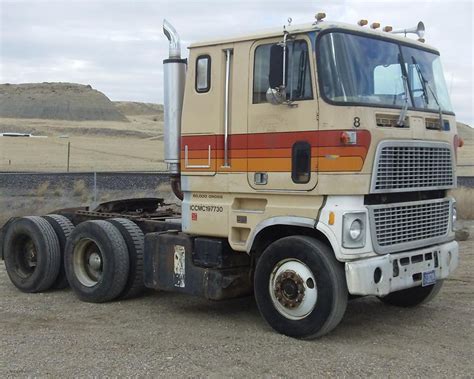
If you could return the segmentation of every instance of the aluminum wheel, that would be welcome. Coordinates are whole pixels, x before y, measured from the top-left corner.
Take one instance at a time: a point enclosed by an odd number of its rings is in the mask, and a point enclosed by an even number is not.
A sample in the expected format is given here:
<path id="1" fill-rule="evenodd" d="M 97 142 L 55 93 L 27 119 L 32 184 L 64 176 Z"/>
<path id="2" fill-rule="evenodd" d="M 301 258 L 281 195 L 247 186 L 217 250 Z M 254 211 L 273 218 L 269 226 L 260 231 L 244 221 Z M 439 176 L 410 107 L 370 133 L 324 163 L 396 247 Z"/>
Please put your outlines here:
<path id="1" fill-rule="evenodd" d="M 89 239 L 84 239 L 76 245 L 73 254 L 74 273 L 81 284 L 87 287 L 92 287 L 98 284 L 102 277 L 103 271 L 103 255 L 98 245 L 93 241 Z"/>
<path id="2" fill-rule="evenodd" d="M 14 243 L 15 248 L 16 246 L 15 261 L 15 266 L 17 267 L 18 273 L 22 278 L 27 278 L 33 274 L 37 266 L 37 257 L 38 255 L 36 247 L 33 241 L 29 236 L 25 235 L 20 235 Z"/>
<path id="3" fill-rule="evenodd" d="M 316 281 L 313 274 L 307 265 L 296 259 L 286 259 L 278 263 L 273 270 L 269 282 L 269 291 L 273 304 L 280 314 L 289 319 L 296 320 L 300 320 L 306 317 L 312 312 L 316 305 L 318 293 L 317 288 Z"/>

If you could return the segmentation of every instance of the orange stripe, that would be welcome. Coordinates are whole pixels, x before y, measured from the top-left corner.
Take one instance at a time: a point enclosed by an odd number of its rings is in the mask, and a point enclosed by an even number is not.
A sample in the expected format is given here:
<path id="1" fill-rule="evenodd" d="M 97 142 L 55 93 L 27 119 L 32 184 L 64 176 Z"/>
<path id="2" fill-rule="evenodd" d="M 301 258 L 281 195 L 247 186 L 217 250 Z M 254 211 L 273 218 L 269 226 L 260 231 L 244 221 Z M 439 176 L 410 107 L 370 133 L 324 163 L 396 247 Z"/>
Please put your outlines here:
<path id="1" fill-rule="evenodd" d="M 359 171 L 362 169 L 364 161 L 359 157 L 342 157 L 335 159 L 329 159 L 321 157 L 318 160 L 318 167 L 319 167 L 318 171 L 323 172 L 346 171 Z"/>
<path id="2" fill-rule="evenodd" d="M 223 168 L 224 159 L 211 159 L 211 164 L 210 168 L 194 168 L 191 166 L 205 166 L 209 163 L 207 159 L 188 159 L 188 167 L 184 167 L 184 159 L 181 162 L 183 172 L 201 171 L 204 172 L 212 172 L 216 171 L 216 166 L 219 171 L 226 172 L 254 172 L 258 171 L 267 172 L 291 172 L 292 159 L 287 158 L 252 158 L 248 159 L 230 159 L 230 168 Z M 313 159 L 311 163 L 311 172 L 342 172 L 340 171 L 352 172 L 361 171 L 364 161 L 359 157 L 341 157 L 334 159 L 319 157 L 317 159 Z"/>
<path id="3" fill-rule="evenodd" d="M 252 149 L 250 150 L 229 150 L 229 158 L 291 158 L 292 154 L 292 149 L 276 149 L 272 150 L 266 149 Z M 359 156 L 365 158 L 366 154 L 366 151 L 364 147 L 354 146 L 350 146 L 346 147 L 316 147 L 311 149 L 311 154 L 313 158 L 318 156 L 323 157 L 330 155 L 331 156 Z M 208 150 L 188 150 L 188 159 L 208 158 L 209 152 Z M 224 156 L 224 150 L 211 151 L 211 158 L 223 158 Z M 184 150 L 180 153 L 183 160 L 185 156 Z"/>

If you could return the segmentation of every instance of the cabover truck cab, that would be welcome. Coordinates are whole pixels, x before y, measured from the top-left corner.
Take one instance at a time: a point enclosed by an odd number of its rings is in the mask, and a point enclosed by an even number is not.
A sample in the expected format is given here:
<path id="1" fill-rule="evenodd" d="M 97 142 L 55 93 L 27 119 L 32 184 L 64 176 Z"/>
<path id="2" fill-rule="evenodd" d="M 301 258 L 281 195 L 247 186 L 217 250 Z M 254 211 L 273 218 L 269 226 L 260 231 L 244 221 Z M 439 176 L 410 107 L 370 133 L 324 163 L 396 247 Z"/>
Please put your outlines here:
<path id="1" fill-rule="evenodd" d="M 9 276 L 20 289 L 32 293 L 55 285 L 62 276 L 82 300 L 99 302 L 135 296 L 145 287 L 193 294 L 216 300 L 254 293 L 259 310 L 266 321 L 278 332 L 298 338 L 315 338 L 332 331 L 342 319 L 349 297 L 373 295 L 388 304 L 406 307 L 418 305 L 432 298 L 458 264 L 458 244 L 454 241 L 455 201 L 446 192 L 456 186 L 456 122 L 445 84 L 438 51 L 420 41 L 373 28 L 324 21 L 320 13 L 315 23 L 284 28 L 253 35 L 193 44 L 189 49 L 189 60 L 181 57 L 179 36 L 166 20 L 163 27 L 170 44 L 170 57 L 164 61 L 165 115 L 165 154 L 172 190 L 182 200 L 181 213 L 170 209 L 158 199 L 139 199 L 103 204 L 96 209 L 68 209 L 44 218 L 31 217 L 12 220 L 4 229 L 2 243 Z"/>

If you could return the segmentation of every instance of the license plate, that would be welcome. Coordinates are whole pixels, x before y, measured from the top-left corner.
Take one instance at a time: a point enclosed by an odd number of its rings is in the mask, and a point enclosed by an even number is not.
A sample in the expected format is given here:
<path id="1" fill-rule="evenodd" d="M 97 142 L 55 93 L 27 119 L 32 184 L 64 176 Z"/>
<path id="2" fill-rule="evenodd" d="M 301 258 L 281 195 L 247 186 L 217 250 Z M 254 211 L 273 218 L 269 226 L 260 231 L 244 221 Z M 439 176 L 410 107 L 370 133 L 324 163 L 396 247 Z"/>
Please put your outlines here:
<path id="1" fill-rule="evenodd" d="M 436 277 L 435 270 L 431 270 L 429 271 L 423 272 L 422 277 L 422 285 L 423 287 L 435 284 L 436 282 Z"/>

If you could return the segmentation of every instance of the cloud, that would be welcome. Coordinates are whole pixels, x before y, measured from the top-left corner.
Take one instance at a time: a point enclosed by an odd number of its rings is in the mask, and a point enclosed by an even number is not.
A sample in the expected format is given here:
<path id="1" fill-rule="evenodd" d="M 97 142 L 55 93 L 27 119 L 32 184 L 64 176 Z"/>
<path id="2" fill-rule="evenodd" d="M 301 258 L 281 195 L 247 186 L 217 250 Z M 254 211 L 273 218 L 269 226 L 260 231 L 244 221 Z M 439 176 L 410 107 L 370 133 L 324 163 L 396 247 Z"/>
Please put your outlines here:
<path id="1" fill-rule="evenodd" d="M 185 46 L 193 42 L 283 26 L 289 16 L 293 18 L 293 24 L 311 22 L 316 12 L 324 9 L 329 19 L 355 24 L 360 17 L 398 27 L 414 26 L 421 18 L 427 27 L 426 39 L 440 50 L 454 108 L 460 120 L 474 125 L 473 106 L 473 45 L 472 20 L 473 5 L 471 1 L 412 0 L 362 1 L 355 0 L 337 1 L 315 1 L 228 0 L 174 1 L 152 0 L 141 1 L 107 0 L 51 0 L 0 0 L 0 82 L 18 83 L 23 82 L 63 81 L 89 84 L 105 93 L 113 100 L 126 100 L 162 102 L 162 61 L 167 55 L 167 42 L 161 32 L 161 21 L 165 16 L 177 27 Z"/>

